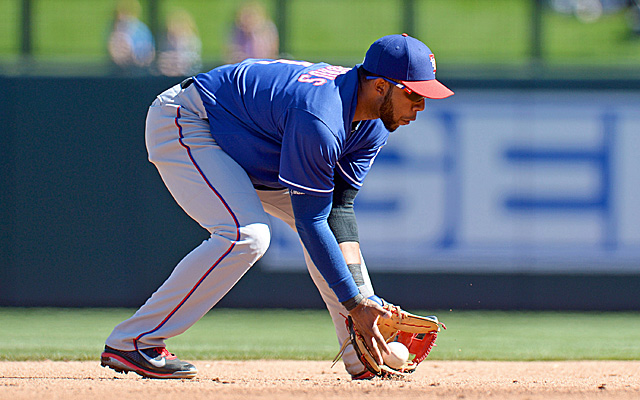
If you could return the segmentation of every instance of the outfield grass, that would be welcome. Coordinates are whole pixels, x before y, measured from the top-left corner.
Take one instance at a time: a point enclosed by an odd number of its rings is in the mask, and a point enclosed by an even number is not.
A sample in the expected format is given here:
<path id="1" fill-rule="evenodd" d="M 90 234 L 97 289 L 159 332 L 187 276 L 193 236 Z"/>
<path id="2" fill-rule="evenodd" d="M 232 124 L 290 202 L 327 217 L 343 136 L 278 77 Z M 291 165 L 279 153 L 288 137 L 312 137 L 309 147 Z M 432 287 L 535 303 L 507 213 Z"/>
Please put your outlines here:
<path id="1" fill-rule="evenodd" d="M 415 0 L 415 31 L 409 33 L 426 41 L 435 51 L 442 66 L 452 65 L 483 64 L 503 66 L 528 64 L 532 46 L 532 0 Z M 350 65 L 361 61 L 365 51 L 372 41 L 383 35 L 404 31 L 406 27 L 400 1 L 376 0 L 297 0 L 288 2 L 287 30 L 280 33 L 286 35 L 289 57 L 315 61 L 339 62 Z M 74 61 L 85 60 L 107 60 L 106 42 L 116 0 L 48 0 L 34 2 L 33 19 L 33 51 L 36 58 Z M 543 12 L 542 31 L 543 58 L 550 64 L 613 65 L 640 65 L 640 37 L 633 37 L 627 24 L 627 16 L 623 11 L 609 14 L 592 23 L 583 23 L 572 15 L 558 14 L 548 8 Z M 197 24 L 202 41 L 205 64 L 221 62 L 238 2 L 222 0 L 183 0 L 176 2 L 161 0 L 159 4 L 159 24 L 163 25 L 166 17 L 179 7 L 191 12 Z M 0 60 L 19 55 L 20 15 L 20 0 L 0 0 Z M 271 16 L 276 14 L 275 0 L 263 0 Z M 144 9 L 142 19 L 148 16 Z"/>
<path id="2" fill-rule="evenodd" d="M 524 312 L 473 311 L 441 311 L 436 314 L 449 328 L 439 335 L 437 347 L 432 351 L 430 358 L 441 360 L 640 360 L 640 313 Z M 168 348 L 185 359 L 230 359 L 234 360 L 265 359 L 331 360 L 339 348 L 328 313 L 322 310 L 291 311 L 287 310 L 250 310 L 214 309 L 183 335 L 168 340 Z M 135 310 L 120 309 L 0 308 L 0 360 L 97 360 L 105 339 L 116 324 L 130 316 Z"/>

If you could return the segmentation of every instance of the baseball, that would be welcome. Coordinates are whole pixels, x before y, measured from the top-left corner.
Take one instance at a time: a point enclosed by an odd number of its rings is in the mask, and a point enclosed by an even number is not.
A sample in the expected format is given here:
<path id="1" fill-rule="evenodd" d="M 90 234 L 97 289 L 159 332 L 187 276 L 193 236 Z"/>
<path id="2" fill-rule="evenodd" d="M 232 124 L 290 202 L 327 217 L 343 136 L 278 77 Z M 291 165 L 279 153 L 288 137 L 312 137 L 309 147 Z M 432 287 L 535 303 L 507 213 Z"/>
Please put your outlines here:
<path id="1" fill-rule="evenodd" d="M 397 369 L 401 368 L 409 358 L 409 351 L 406 346 L 399 342 L 392 342 L 387 344 L 391 352 L 387 355 L 383 354 L 383 358 L 386 365 L 392 368 Z"/>

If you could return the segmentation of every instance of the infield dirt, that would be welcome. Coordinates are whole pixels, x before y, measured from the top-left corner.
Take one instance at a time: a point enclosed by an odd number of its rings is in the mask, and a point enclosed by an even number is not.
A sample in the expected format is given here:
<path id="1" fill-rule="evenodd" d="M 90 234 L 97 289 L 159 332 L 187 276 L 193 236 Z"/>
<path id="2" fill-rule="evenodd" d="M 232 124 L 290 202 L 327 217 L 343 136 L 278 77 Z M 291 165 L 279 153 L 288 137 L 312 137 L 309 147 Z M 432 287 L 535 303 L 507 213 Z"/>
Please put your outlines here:
<path id="1" fill-rule="evenodd" d="M 516 362 L 426 361 L 410 376 L 402 380 L 352 381 L 340 365 L 331 369 L 329 361 L 194 361 L 199 371 L 198 377 L 191 380 L 158 380 L 144 379 L 132 373 L 125 375 L 100 367 L 98 362 L 0 362 L 0 400 L 39 399 L 111 399 L 115 400 L 136 399 L 240 399 L 285 400 L 365 398 L 370 399 L 412 399 L 417 398 L 440 399 L 636 399 L 640 398 L 640 361 Z"/>

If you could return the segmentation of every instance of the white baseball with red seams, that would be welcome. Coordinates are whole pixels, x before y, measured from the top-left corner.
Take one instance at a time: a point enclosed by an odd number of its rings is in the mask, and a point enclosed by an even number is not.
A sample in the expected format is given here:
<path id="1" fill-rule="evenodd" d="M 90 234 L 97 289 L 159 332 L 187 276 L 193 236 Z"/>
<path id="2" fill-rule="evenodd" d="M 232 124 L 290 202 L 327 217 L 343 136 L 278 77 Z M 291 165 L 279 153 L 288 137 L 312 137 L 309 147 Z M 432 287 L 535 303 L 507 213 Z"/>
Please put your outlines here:
<path id="1" fill-rule="evenodd" d="M 409 351 L 406 346 L 399 342 L 392 342 L 387 344 L 391 352 L 387 355 L 383 353 L 383 359 L 386 365 L 392 368 L 397 369 L 401 368 L 406 362 L 409 358 Z"/>

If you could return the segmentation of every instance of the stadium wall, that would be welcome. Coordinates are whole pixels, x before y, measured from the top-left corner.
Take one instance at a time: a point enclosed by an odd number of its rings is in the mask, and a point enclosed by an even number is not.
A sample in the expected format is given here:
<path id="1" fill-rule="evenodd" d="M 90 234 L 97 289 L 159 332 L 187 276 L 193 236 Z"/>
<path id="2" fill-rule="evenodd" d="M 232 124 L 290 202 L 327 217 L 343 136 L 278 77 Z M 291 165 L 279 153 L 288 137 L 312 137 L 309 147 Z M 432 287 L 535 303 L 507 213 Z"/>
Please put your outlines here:
<path id="1" fill-rule="evenodd" d="M 374 166 L 365 188 L 358 198 L 363 247 L 377 292 L 391 301 L 413 309 L 529 309 L 640 310 L 640 215 L 635 200 L 640 193 L 637 162 L 640 86 L 637 82 L 575 81 L 524 81 L 448 81 L 458 94 L 450 100 L 434 102 L 415 124 L 396 132 Z M 206 238 L 205 231 L 183 214 L 167 192 L 153 166 L 147 162 L 143 136 L 146 108 L 157 94 L 180 80 L 160 77 L 130 78 L 67 78 L 1 77 L 0 123 L 2 127 L 1 224 L 0 306 L 138 307 L 159 286 L 182 256 Z M 272 249 L 220 303 L 227 307 L 322 307 L 322 302 L 297 255 L 297 239 L 277 225 Z"/>

